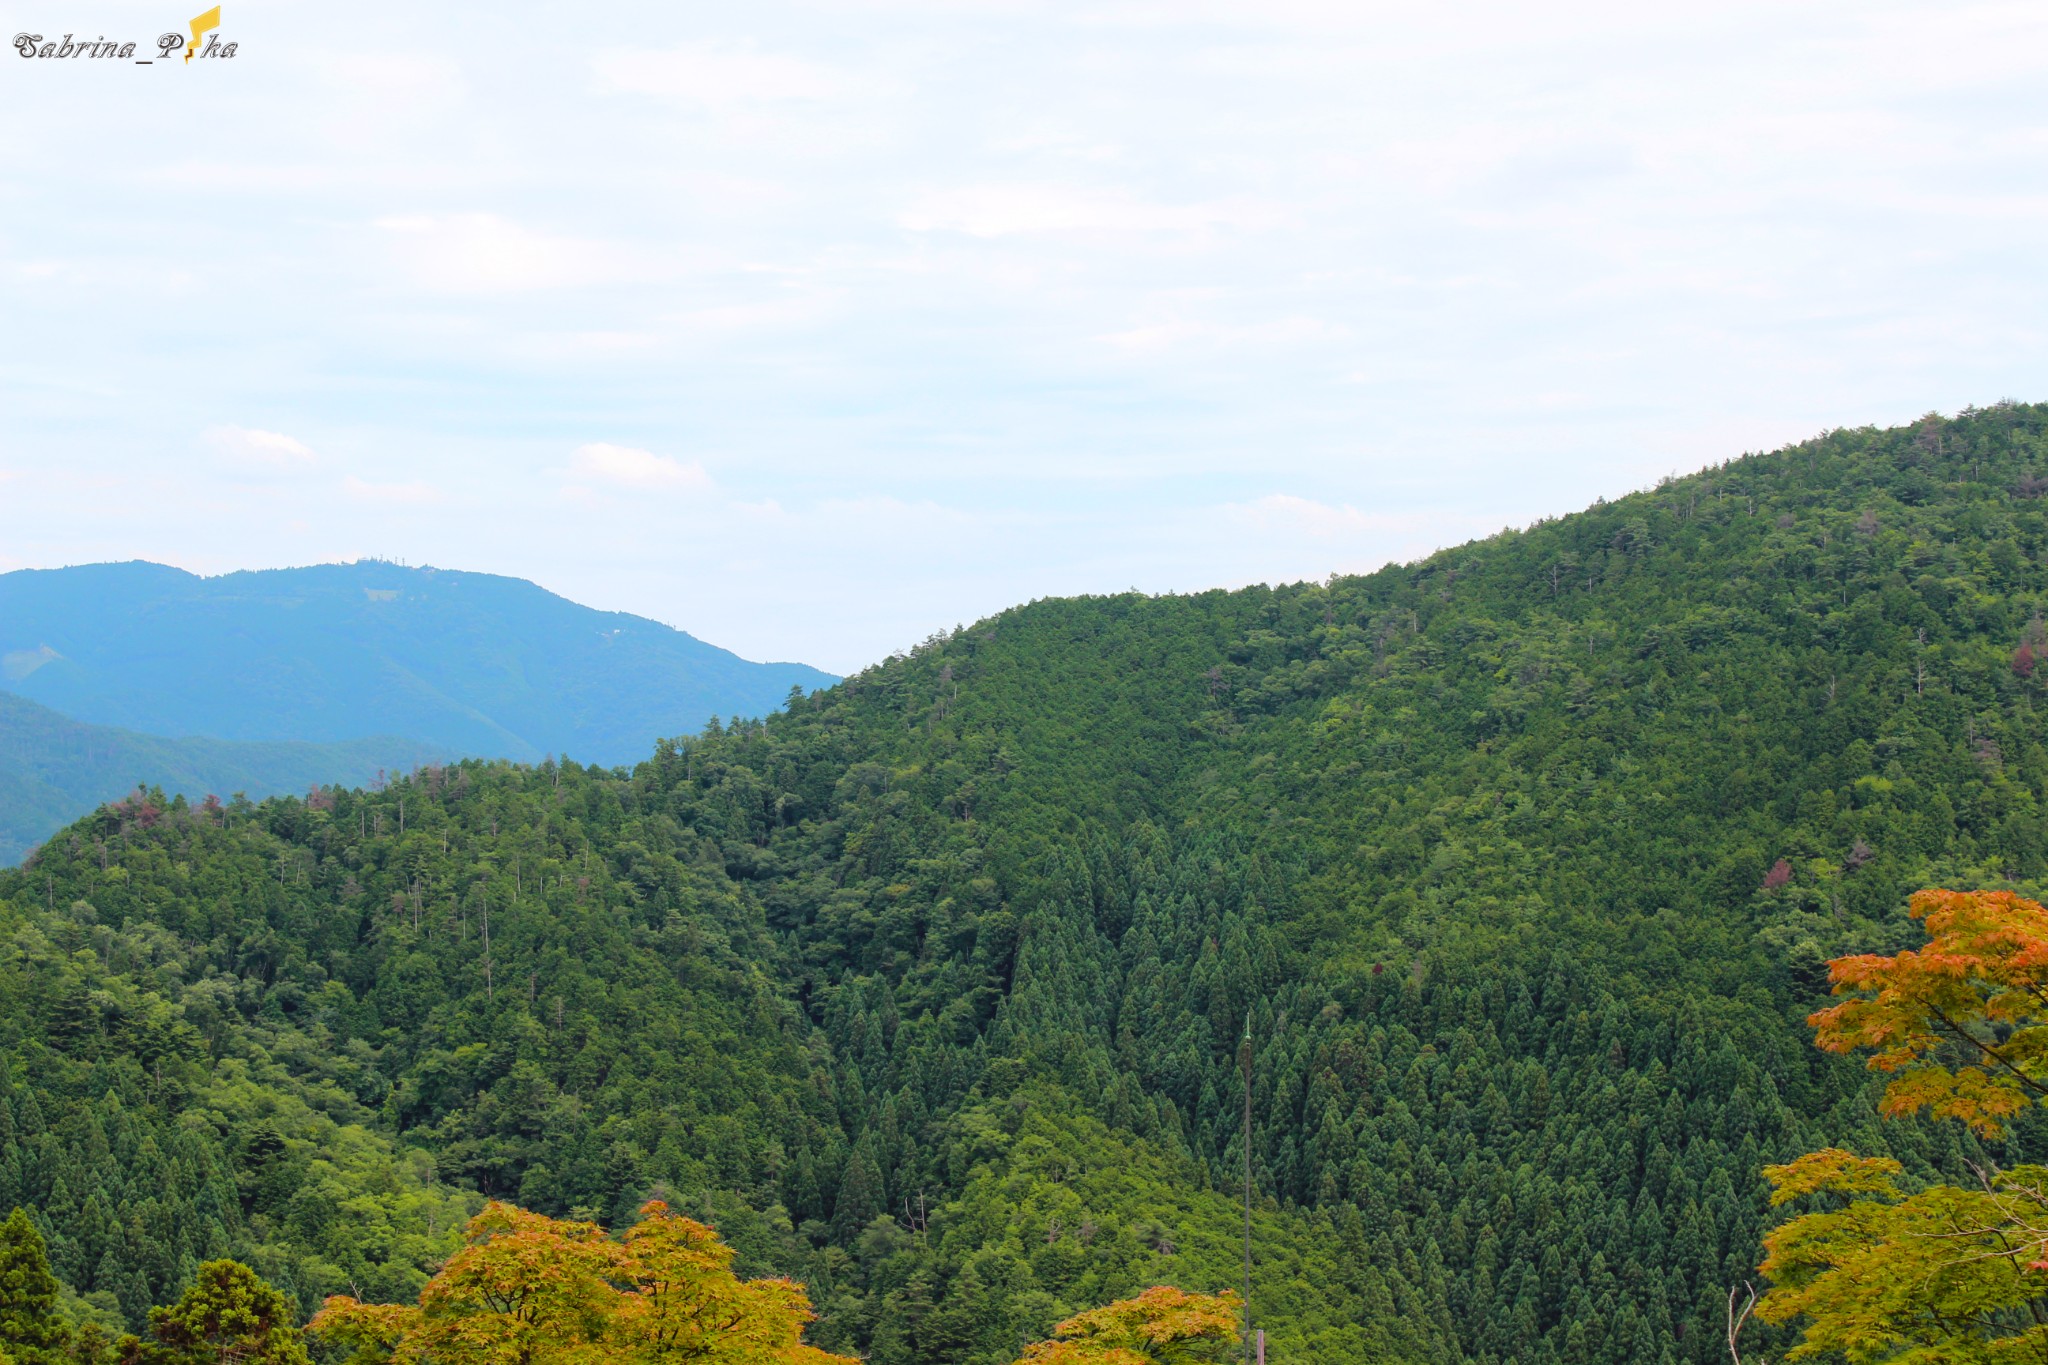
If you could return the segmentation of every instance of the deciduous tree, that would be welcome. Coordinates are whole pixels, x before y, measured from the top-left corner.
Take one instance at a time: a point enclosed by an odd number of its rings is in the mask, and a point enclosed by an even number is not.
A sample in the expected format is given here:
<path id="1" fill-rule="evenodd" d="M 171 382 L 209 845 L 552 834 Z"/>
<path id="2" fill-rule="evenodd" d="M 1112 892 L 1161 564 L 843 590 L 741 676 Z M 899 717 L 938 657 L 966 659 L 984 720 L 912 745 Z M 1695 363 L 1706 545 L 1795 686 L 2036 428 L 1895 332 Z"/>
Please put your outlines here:
<path id="1" fill-rule="evenodd" d="M 595 1223 L 555 1220 L 502 1204 L 491 1204 L 469 1224 L 466 1245 L 422 1291 L 418 1306 L 369 1305 L 344 1296 L 331 1297 L 310 1326 L 315 1335 L 354 1348 L 358 1360 L 432 1361 L 437 1365 L 577 1365 L 581 1362 L 702 1362 L 719 1365 L 851 1365 L 852 1361 L 805 1345 L 800 1334 L 813 1315 L 802 1286 L 787 1279 L 742 1281 L 729 1269 L 734 1254 L 707 1225 L 674 1215 L 659 1201 L 648 1203 L 623 1244 L 609 1240 Z"/>
<path id="2" fill-rule="evenodd" d="M 331 1298 L 312 1324 L 314 1331 L 361 1346 L 388 1341 L 403 1359 L 429 1359 L 454 1365 L 527 1365 L 595 1359 L 594 1344 L 603 1335 L 618 1298 L 609 1281 L 619 1271 L 621 1252 L 594 1223 L 552 1219 L 493 1201 L 469 1222 L 465 1245 L 422 1290 L 416 1309 L 361 1304 L 348 1297 Z"/>
<path id="3" fill-rule="evenodd" d="M 640 1220 L 627 1235 L 622 1266 L 630 1284 L 619 1310 L 614 1341 L 635 1359 L 650 1362 L 776 1362 L 791 1365 L 820 1365 L 848 1361 L 802 1343 L 802 1328 L 814 1317 L 803 1286 L 786 1278 L 741 1281 L 730 1270 L 733 1253 L 709 1226 L 674 1214 L 659 1200 L 642 1207 Z"/>
<path id="4" fill-rule="evenodd" d="M 1830 1148 L 1766 1170 L 1777 1206 L 1811 1196 L 1820 1206 L 1769 1233 L 1763 1270 L 1774 1284 L 1756 1310 L 1765 1321 L 1802 1323 L 1804 1336 L 1788 1360 L 1835 1352 L 1854 1365 L 1879 1361 L 2003 1362 L 2048 1357 L 2048 1167 L 1981 1168 L 1974 1188 L 1937 1184 L 1914 1192 L 1900 1185 L 1901 1163 Z M 1871 1050 L 1870 1067 L 1893 1074 L 1881 1108 L 1893 1118 L 1924 1110 L 1996 1137 L 2012 1117 L 2048 1092 L 2048 909 L 2011 893 L 1927 890 L 1912 897 L 1911 910 L 1926 922 L 1929 943 L 1917 950 L 1839 958 L 1829 964 L 1836 991 L 1849 998 L 1810 1017 L 1819 1047 L 1836 1052 Z"/>
<path id="5" fill-rule="evenodd" d="M 2029 1166 L 1986 1176 L 1977 1190 L 1939 1184 L 1910 1195 L 1898 1185 L 1899 1162 L 1827 1149 L 1766 1170 L 1776 1206 L 1804 1196 L 1821 1196 L 1830 1206 L 1800 1217 L 1768 1234 L 1763 1271 L 1775 1284 L 1757 1310 L 1766 1321 L 1806 1320 L 1804 1339 L 1786 1358 L 1794 1361 L 1837 1351 L 1853 1365 L 1879 1361 L 2001 1362 L 2048 1357 L 2048 1323 L 2042 1317 L 2048 1274 L 2048 1167 Z"/>
<path id="6" fill-rule="evenodd" d="M 1810 1017 L 1819 1047 L 1834 1053 L 1871 1049 L 1870 1068 L 1895 1074 L 1886 1091 L 1882 1112 L 1893 1117 L 1920 1111 L 1965 1122 L 1985 1137 L 1999 1136 L 2005 1120 L 2048 1095 L 2048 908 L 2010 892 L 1926 890 L 1911 897 L 1911 913 L 1925 921 L 1928 944 L 1893 956 L 1863 955 L 1838 958 L 1829 965 L 1836 992 L 1851 997 Z"/>
<path id="7" fill-rule="evenodd" d="M 1192 1294 L 1171 1286 L 1153 1286 L 1137 1296 L 1071 1317 L 1057 1326 L 1054 1339 L 1028 1346 L 1021 1359 L 1022 1365 L 1170 1365 L 1223 1360 L 1240 1341 L 1239 1326 L 1242 1300 L 1231 1290 L 1214 1295 Z"/>

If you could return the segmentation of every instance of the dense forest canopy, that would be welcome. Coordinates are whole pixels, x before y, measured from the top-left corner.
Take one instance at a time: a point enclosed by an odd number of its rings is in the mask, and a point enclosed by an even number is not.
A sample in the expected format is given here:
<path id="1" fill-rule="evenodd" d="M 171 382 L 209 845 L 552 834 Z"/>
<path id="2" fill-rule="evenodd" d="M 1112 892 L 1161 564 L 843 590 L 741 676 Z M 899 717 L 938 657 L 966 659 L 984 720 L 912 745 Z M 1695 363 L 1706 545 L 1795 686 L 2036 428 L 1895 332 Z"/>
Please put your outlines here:
<path id="1" fill-rule="evenodd" d="M 1911 1179 L 1957 1169 L 1984 1149 L 1957 1124 L 1879 1123 L 1865 1072 L 1813 1049 L 1803 1019 L 1827 994 L 1826 959 L 1912 941 L 1904 898 L 1923 885 L 2043 890 L 2048 761 L 2037 708 L 2048 681 L 2048 408 L 2006 404 L 1892 430 L 1844 430 L 1372 575 L 1226 593 L 1043 600 L 931 640 L 766 719 L 717 722 L 626 769 L 472 761 L 256 805 L 141 792 L 72 826 L 0 882 L 0 1203 L 31 1206 L 79 1312 L 134 1326 L 212 1257 L 241 1256 L 310 1311 L 328 1294 L 410 1303 L 485 1199 L 623 1226 L 652 1197 L 717 1227 L 748 1275 L 794 1275 L 822 1313 L 810 1340 L 884 1364 L 1006 1361 L 1074 1313 L 1159 1282 L 1212 1291 L 1237 1280 L 1238 1034 L 1253 1021 L 1256 1316 L 1287 1361 L 1704 1362 L 1721 1359 L 1728 1286 L 1754 1276 L 1770 1214 L 1761 1167 L 1831 1143 L 1896 1159 Z M 2041 1152 L 2048 1127 L 2022 1117 L 1993 1151 Z"/>

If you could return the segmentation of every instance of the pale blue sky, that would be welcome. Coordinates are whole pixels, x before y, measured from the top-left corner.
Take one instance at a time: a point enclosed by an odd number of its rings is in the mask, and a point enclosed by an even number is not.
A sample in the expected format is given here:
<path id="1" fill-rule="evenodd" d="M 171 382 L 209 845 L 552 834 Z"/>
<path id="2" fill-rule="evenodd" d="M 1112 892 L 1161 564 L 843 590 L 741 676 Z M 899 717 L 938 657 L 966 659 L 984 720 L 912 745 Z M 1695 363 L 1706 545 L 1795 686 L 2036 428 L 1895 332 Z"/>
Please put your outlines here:
<path id="1" fill-rule="evenodd" d="M 849 670 L 949 625 L 1040 595 L 1271 582 L 1378 566 L 1816 430 L 2047 393 L 2048 5 L 1754 4 L 881 3 L 363 7 L 225 0 L 233 63 L 28 62 L 0 49 L 0 526 L 0 569 L 141 556 L 208 571 L 375 555 L 522 575 L 592 605 L 643 612 L 745 653 Z M 190 16 L 161 4 L 6 0 L 5 30 L 149 40 Z"/>

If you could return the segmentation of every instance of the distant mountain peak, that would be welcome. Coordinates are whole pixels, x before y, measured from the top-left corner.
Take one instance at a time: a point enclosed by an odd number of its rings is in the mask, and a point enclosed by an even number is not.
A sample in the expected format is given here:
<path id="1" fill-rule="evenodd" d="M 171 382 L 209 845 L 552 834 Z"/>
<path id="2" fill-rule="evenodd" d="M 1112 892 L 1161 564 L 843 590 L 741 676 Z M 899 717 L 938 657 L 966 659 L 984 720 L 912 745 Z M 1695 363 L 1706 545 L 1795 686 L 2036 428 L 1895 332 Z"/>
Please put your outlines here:
<path id="1" fill-rule="evenodd" d="M 522 759 L 565 753 L 607 765 L 635 761 L 658 737 L 693 732 L 711 715 L 764 714 L 780 706 L 793 686 L 812 690 L 836 679 L 804 664 L 754 663 L 654 620 L 582 606 L 522 578 L 368 560 L 203 576 L 144 560 L 0 574 L 0 685 L 82 721 L 152 733 L 242 740 L 336 742 L 394 734 L 451 752 Z"/>

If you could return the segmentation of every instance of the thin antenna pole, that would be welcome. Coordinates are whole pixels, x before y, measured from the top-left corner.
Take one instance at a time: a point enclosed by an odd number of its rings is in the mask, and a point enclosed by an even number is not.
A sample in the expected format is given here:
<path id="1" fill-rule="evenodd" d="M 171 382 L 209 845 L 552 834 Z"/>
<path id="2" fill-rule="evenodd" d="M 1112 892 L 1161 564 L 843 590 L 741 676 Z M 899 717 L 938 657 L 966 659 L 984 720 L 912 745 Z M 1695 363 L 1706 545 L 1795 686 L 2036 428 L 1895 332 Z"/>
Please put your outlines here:
<path id="1" fill-rule="evenodd" d="M 1253 1348 L 1252 1305 L 1252 1179 L 1251 1148 L 1252 1082 L 1252 1050 L 1251 1015 L 1248 1010 L 1244 1036 L 1240 1048 L 1244 1094 L 1242 1144 L 1244 1192 L 1244 1319 L 1243 1342 L 1246 1365 L 1251 1365 Z"/>

